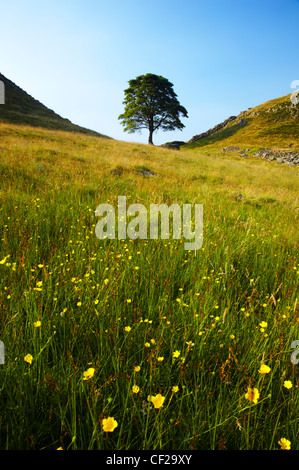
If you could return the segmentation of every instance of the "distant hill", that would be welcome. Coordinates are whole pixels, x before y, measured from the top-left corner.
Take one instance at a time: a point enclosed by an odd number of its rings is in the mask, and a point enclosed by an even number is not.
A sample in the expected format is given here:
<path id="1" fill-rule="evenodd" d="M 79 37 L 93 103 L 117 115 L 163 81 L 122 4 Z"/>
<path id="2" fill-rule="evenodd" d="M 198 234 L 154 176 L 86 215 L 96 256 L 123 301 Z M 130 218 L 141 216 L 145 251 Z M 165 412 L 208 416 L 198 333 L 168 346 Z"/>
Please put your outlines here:
<path id="1" fill-rule="evenodd" d="M 299 92 L 296 100 L 292 94 L 271 100 L 242 112 L 237 116 L 231 116 L 222 123 L 205 132 L 193 137 L 185 144 L 180 143 L 181 148 L 183 144 L 184 149 L 191 149 L 213 144 L 218 144 L 224 146 L 236 145 L 250 147 L 263 147 L 296 149 L 299 150 Z"/>
<path id="2" fill-rule="evenodd" d="M 60 116 L 53 111 L 49 109 L 37 100 L 32 97 L 10 80 L 0 73 L 0 81 L 4 82 L 5 90 L 5 104 L 0 104 L 0 122 L 32 126 L 37 127 L 42 127 L 47 129 L 81 133 L 88 135 L 110 138 L 110 137 L 101 134 L 74 124 L 69 120 Z"/>

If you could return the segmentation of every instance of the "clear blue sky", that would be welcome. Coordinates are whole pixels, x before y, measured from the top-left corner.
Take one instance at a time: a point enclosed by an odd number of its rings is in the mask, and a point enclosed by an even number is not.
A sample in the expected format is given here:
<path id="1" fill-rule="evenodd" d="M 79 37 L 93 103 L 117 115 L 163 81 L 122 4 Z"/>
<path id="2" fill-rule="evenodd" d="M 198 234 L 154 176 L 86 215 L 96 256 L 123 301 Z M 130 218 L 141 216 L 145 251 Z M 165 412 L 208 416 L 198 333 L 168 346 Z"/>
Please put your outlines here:
<path id="1" fill-rule="evenodd" d="M 10 0 L 0 4 L 0 72 L 51 109 L 75 123 L 120 140 L 147 143 L 148 133 L 144 130 L 141 135 L 125 133 L 117 117 L 123 110 L 124 89 L 128 86 L 128 80 L 147 73 L 162 75 L 171 82 L 181 104 L 188 110 L 189 119 L 183 119 L 184 131 L 159 132 L 154 135 L 154 143 L 158 145 L 171 140 L 187 140 L 217 124 L 228 117 L 273 98 L 291 93 L 291 82 L 299 79 L 298 45 L 299 41 L 299 0 L 77 0 Z"/>

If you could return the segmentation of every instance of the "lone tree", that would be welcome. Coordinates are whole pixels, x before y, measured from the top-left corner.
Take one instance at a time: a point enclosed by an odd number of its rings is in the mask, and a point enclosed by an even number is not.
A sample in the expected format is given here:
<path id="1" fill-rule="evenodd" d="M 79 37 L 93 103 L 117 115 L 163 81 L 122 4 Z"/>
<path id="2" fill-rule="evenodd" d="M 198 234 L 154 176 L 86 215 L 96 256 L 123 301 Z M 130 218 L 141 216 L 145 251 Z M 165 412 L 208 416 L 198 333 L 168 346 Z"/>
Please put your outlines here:
<path id="1" fill-rule="evenodd" d="M 152 74 L 145 74 L 129 81 L 129 87 L 124 91 L 125 95 L 125 99 L 123 102 L 125 109 L 124 113 L 118 117 L 122 122 L 125 131 L 132 133 L 144 128 L 149 130 L 149 138 L 148 143 L 153 145 L 153 133 L 159 128 L 165 131 L 169 131 L 177 129 L 181 129 L 185 127 L 179 119 L 180 115 L 184 117 L 188 117 L 186 109 L 181 106 L 173 89 L 173 84 L 169 82 L 166 78 Z"/>

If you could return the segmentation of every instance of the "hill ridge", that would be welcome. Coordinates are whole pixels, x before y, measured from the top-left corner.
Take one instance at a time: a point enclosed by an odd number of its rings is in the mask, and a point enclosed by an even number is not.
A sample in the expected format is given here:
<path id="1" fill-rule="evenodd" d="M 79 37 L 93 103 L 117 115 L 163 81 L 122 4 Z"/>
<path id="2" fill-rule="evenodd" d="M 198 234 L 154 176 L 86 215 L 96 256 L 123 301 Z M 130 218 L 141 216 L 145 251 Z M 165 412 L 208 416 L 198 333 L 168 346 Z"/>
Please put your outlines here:
<path id="1" fill-rule="evenodd" d="M 254 146 L 258 148 L 271 147 L 269 148 L 299 149 L 299 89 L 296 93 L 292 93 L 275 99 L 269 100 L 245 111 L 241 111 L 237 116 L 230 116 L 221 123 L 204 132 L 194 136 L 186 142 L 169 142 L 163 145 L 169 148 L 178 149 L 183 146 L 186 149 L 191 149 L 208 145 L 215 144 L 228 146 L 239 145 L 245 148 Z"/>
<path id="2" fill-rule="evenodd" d="M 94 136 L 109 138 L 111 138 L 107 136 L 72 123 L 69 119 L 62 117 L 47 107 L 9 79 L 0 72 L 0 82 L 4 82 L 5 104 L 0 104 L 0 122 L 15 124 L 28 125 L 34 127 L 40 127 L 52 130 L 59 130 L 71 132 L 76 132 Z"/>

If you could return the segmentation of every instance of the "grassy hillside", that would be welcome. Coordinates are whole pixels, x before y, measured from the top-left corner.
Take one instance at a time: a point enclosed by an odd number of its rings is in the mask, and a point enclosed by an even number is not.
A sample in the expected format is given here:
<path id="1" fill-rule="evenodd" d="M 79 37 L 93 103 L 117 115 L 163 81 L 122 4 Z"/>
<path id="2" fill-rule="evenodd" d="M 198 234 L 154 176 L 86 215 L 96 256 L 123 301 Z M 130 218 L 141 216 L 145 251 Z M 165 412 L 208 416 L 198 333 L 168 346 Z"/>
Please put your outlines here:
<path id="1" fill-rule="evenodd" d="M 291 343 L 299 338 L 298 307 L 298 168 L 258 159 L 246 160 L 220 153 L 215 156 L 208 147 L 190 151 L 176 151 L 78 134 L 1 123 L 0 128 L 0 340 L 5 344 L 5 364 L 0 366 L 0 449 L 123 449 L 127 450 L 280 449 L 281 438 L 289 439 L 292 449 L 298 449 L 299 365 L 291 362 Z M 125 194 L 128 203 L 141 203 L 147 208 L 154 203 L 203 203 L 204 221 L 203 246 L 198 252 L 184 250 L 183 240 L 99 240 L 95 235 L 95 208 L 102 203 L 110 203 L 117 209 L 117 197 Z M 106 430 L 106 420 L 109 416 L 117 422 L 117 427 Z M 145 176 L 148 170 L 156 176 Z"/>
<path id="2" fill-rule="evenodd" d="M 88 135 L 103 136 L 96 132 L 76 125 L 67 119 L 63 118 L 26 93 L 26 92 L 19 87 L 0 73 L 0 80 L 5 84 L 5 104 L 0 106 L 0 122 L 5 122 L 9 123 L 40 127 L 55 130 L 62 130 L 72 132 L 83 133 Z"/>
<path id="3" fill-rule="evenodd" d="M 268 147 L 273 148 L 299 150 L 299 104 L 293 106 L 290 98 L 291 94 L 269 101 L 241 113 L 238 115 L 236 120 L 226 125 L 222 130 L 202 139 L 187 142 L 183 149 L 192 149 L 212 144 L 216 147 L 234 145 L 244 148 L 250 147 L 255 149 L 261 147 Z M 242 125 L 242 120 L 246 120 L 246 124 Z"/>

